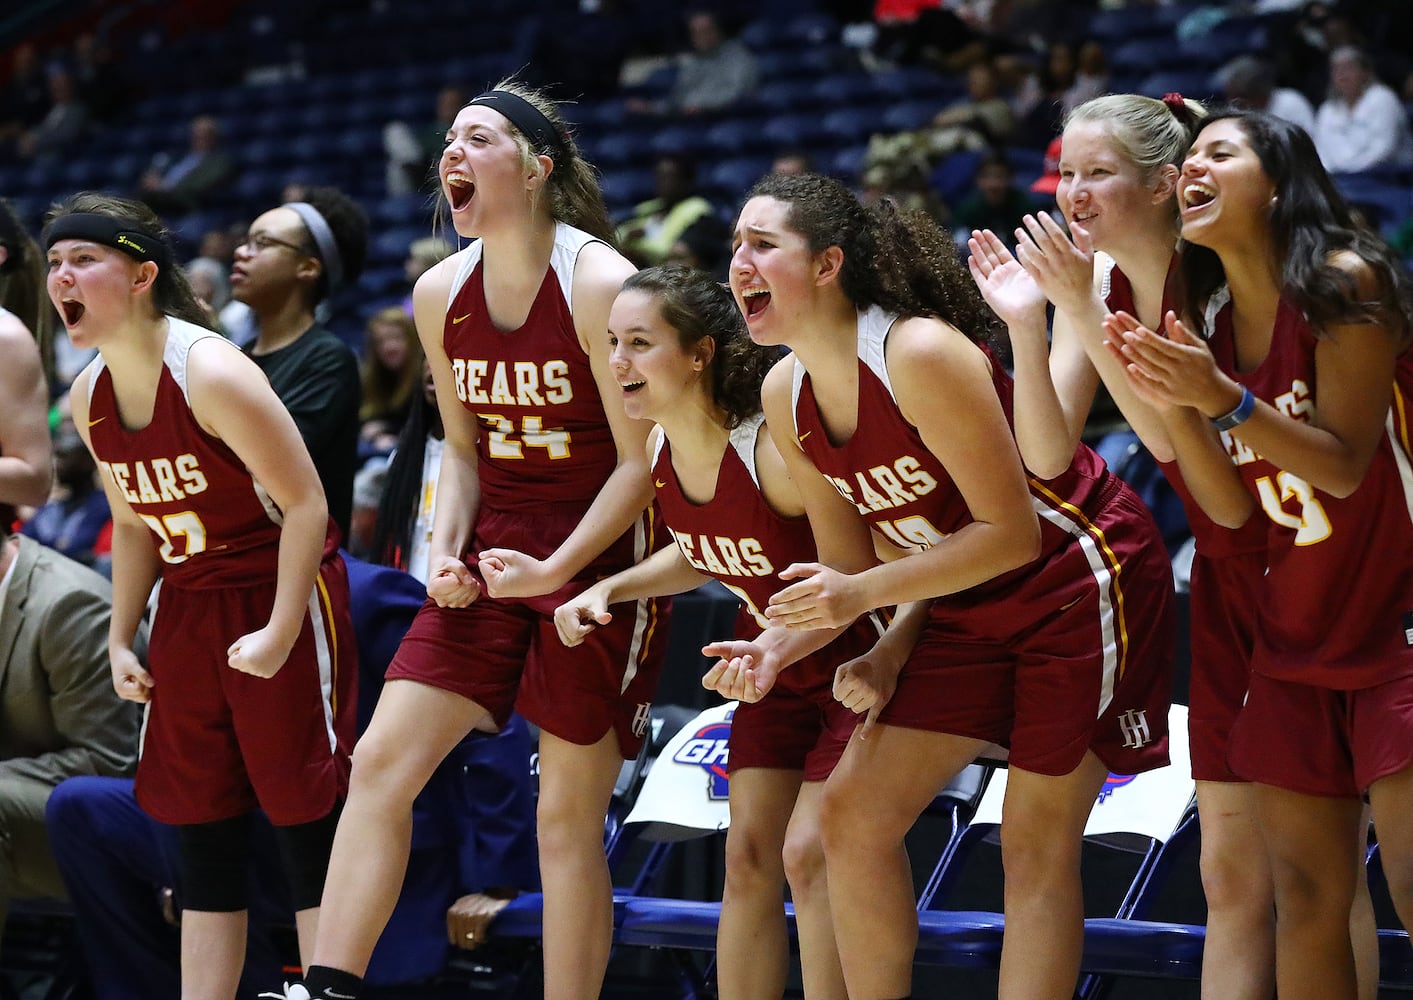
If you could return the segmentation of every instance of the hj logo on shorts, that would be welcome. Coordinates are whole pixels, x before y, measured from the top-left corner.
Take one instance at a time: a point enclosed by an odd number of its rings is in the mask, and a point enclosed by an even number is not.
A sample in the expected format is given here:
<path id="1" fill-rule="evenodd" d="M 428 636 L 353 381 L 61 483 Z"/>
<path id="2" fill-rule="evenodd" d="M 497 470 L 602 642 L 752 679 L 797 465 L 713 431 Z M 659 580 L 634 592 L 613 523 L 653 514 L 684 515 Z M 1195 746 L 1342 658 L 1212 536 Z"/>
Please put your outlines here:
<path id="1" fill-rule="evenodd" d="M 1124 737 L 1123 747 L 1137 749 L 1151 743 L 1153 739 L 1149 725 L 1146 719 L 1146 710 L 1138 710 L 1130 709 L 1118 716 L 1118 724 Z"/>
<path id="2" fill-rule="evenodd" d="M 649 729 L 651 703 L 638 703 L 631 725 L 632 735 L 636 738 L 643 738 Z"/>

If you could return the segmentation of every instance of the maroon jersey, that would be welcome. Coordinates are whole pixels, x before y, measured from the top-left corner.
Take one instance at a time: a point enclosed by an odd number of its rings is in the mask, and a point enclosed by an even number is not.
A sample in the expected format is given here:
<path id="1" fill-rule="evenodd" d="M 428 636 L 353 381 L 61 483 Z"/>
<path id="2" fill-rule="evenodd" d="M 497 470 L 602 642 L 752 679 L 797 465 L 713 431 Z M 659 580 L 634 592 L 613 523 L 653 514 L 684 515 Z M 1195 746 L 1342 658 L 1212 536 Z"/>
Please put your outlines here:
<path id="1" fill-rule="evenodd" d="M 193 344 L 202 338 L 224 339 L 212 332 L 171 316 L 152 418 L 143 429 L 126 430 L 117 407 L 111 376 L 100 355 L 89 369 L 89 435 L 102 473 L 150 529 L 161 560 L 161 576 L 166 583 L 190 589 L 245 585 L 275 579 L 282 514 L 245 465 L 224 442 L 203 430 L 190 409 L 186 359 Z"/>
<path id="2" fill-rule="evenodd" d="M 498 331 L 489 318 L 484 291 L 481 241 L 472 244 L 455 277 L 442 339 L 453 372 L 457 397 L 479 424 L 478 464 L 483 503 L 494 509 L 539 502 L 576 503 L 587 508 L 616 465 L 616 449 L 588 358 L 577 337 L 572 314 L 572 283 L 578 253 L 595 238 L 560 222 L 548 268 L 522 327 L 511 331 Z"/>
<path id="3" fill-rule="evenodd" d="M 1404 353 L 1396 369 L 1393 400 L 1381 440 L 1360 486 L 1348 498 L 1333 497 L 1269 462 L 1230 433 L 1221 435 L 1231 457 L 1265 515 L 1269 569 L 1257 619 L 1253 671 L 1273 678 L 1332 689 L 1358 690 L 1413 673 L 1413 462 L 1410 458 L 1409 398 L 1413 391 L 1413 353 Z M 1318 413 L 1314 333 L 1300 312 L 1286 300 L 1280 303 L 1268 355 L 1252 372 L 1237 372 L 1228 291 L 1220 288 L 1207 308 L 1207 327 L 1218 366 L 1286 416 L 1308 423 Z"/>
<path id="4" fill-rule="evenodd" d="M 795 432 L 801 447 L 819 470 L 877 531 L 902 550 L 924 550 L 974 520 L 945 468 L 932 454 L 916 429 L 903 417 L 894 399 L 884 356 L 887 334 L 897 317 L 875 307 L 858 313 L 859 396 L 857 427 L 849 441 L 834 447 L 821 420 L 808 373 L 797 360 L 794 372 Z M 1028 477 L 1033 507 L 1041 519 L 1042 549 L 1034 562 L 948 597 L 939 603 L 971 603 L 1004 595 L 1034 575 L 1035 567 L 1092 531 L 1092 518 L 1118 487 L 1102 461 L 1086 445 L 1080 444 L 1068 470 L 1049 482 Z M 988 352 L 995 388 L 1009 423 L 1013 420 L 1013 381 Z"/>
<path id="5" fill-rule="evenodd" d="M 777 574 L 793 562 L 814 562 L 818 554 L 807 517 L 785 518 L 770 508 L 760 491 L 755 462 L 756 440 L 765 423 L 759 414 L 734 429 L 719 469 L 714 497 L 704 503 L 696 504 L 684 496 L 671 462 L 671 449 L 665 437 L 661 439 L 653 466 L 654 484 L 662 515 L 686 560 L 698 570 L 718 580 L 742 600 L 742 616 L 754 626 L 737 634 L 753 636 L 770 625 L 763 612 L 771 596 L 784 586 Z"/>

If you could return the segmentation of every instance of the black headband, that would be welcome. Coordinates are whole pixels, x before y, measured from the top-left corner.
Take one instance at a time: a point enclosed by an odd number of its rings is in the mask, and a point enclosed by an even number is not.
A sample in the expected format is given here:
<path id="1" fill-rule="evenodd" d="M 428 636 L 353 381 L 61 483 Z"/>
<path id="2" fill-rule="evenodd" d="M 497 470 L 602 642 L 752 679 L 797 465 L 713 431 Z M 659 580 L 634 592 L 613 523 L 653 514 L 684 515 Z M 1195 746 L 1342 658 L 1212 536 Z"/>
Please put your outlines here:
<path id="1" fill-rule="evenodd" d="M 55 218 L 45 229 L 44 236 L 46 252 L 58 241 L 66 239 L 81 239 L 101 244 L 116 249 L 141 262 L 152 261 L 163 267 L 169 264 L 171 255 L 164 241 L 159 237 L 125 225 L 117 219 L 98 213 L 72 213 Z"/>
<path id="2" fill-rule="evenodd" d="M 478 96 L 469 102 L 468 106 L 485 106 L 497 111 L 510 121 L 529 141 L 536 150 L 549 149 L 554 156 L 566 151 L 567 146 L 561 131 L 532 103 L 517 95 L 505 90 L 492 90 Z"/>

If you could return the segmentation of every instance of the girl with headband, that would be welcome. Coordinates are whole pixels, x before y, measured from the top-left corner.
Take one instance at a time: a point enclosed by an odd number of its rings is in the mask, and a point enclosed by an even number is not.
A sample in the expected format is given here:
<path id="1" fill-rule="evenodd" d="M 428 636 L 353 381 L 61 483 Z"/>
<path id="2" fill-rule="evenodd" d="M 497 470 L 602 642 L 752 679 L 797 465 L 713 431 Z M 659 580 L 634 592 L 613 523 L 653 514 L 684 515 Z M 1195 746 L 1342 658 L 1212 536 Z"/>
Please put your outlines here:
<path id="1" fill-rule="evenodd" d="M 1047 216 L 1025 217 L 1014 258 L 991 232 L 974 233 L 970 243 L 972 273 L 988 302 L 1007 324 L 1015 356 L 1017 440 L 1026 466 L 1044 478 L 1065 465 L 1078 442 L 1101 382 L 1181 497 L 1197 544 L 1191 570 L 1189 743 L 1202 827 L 1201 874 L 1208 909 L 1202 980 L 1206 993 L 1234 1000 L 1266 1000 L 1274 988 L 1274 930 L 1271 877 L 1258 840 L 1254 792 L 1227 764 L 1229 733 L 1248 686 L 1257 594 L 1266 570 L 1264 531 L 1257 518 L 1233 531 L 1214 522 L 1191 497 L 1160 417 L 1131 390 L 1120 366 L 1104 347 L 1103 320 L 1110 313 L 1124 312 L 1155 328 L 1165 311 L 1177 307 L 1177 168 L 1206 112 L 1201 104 L 1170 93 L 1161 100 L 1125 93 L 1096 98 L 1078 107 L 1068 118 L 1063 135 L 1057 200 L 1070 234 Z M 1377 959 L 1372 910 L 1366 891 L 1353 915 L 1370 989 L 1377 988 Z M 1045 299 L 1055 305 L 1053 333 L 1047 345 Z"/>
<path id="2" fill-rule="evenodd" d="M 1001 997 L 1070 998 L 1076 985 L 1082 942 L 1080 849 L 1085 822 L 1109 773 L 1132 774 L 1166 765 L 1173 642 L 1172 574 L 1160 536 L 1142 503 L 1083 446 L 1061 474 L 1043 483 L 1024 472 L 1010 425 L 1012 381 L 984 343 L 995 321 L 958 261 L 950 240 L 924 215 L 900 216 L 889 201 L 869 210 L 834 179 L 804 175 L 765 178 L 754 186 L 736 224 L 730 281 L 753 340 L 793 349 L 764 381 L 763 407 L 772 436 L 796 484 L 830 482 L 834 490 L 804 492 L 821 559 L 788 567 L 764 614 L 776 625 L 804 629 L 839 627 L 872 608 L 930 599 L 930 617 L 867 741 L 853 740 L 823 789 L 821 823 L 836 934 L 849 996 L 894 1000 L 909 994 L 918 923 L 903 837 L 939 789 L 993 742 L 1010 748 L 1002 837 L 1007 931 L 1001 961 Z"/>
<path id="3" fill-rule="evenodd" d="M 1355 218 L 1325 171 L 1307 132 L 1265 112 L 1235 112 L 1206 121 L 1183 162 L 1178 194 L 1181 209 L 1183 298 L 1163 317 L 1164 338 L 1127 313 L 1105 321 L 1111 345 L 1136 393 L 1162 415 L 1185 477 L 1213 519 L 1237 524 L 1249 516 L 1264 528 L 1268 571 L 1258 591 L 1249 688 L 1231 733 L 1227 756 L 1233 771 L 1253 783 L 1261 841 L 1272 864 L 1276 915 L 1276 988 L 1282 999 L 1355 997 L 1355 963 L 1346 924 L 1364 858 L 1347 848 L 1364 837 L 1360 797 L 1370 801 L 1394 906 L 1405 926 L 1413 926 L 1413 652 L 1408 608 L 1413 607 L 1413 465 L 1408 402 L 1413 386 L 1413 286 L 1393 252 Z"/>
<path id="4" fill-rule="evenodd" d="M 346 791 L 354 723 L 356 672 L 346 573 L 316 473 L 292 419 L 259 370 L 235 346 L 203 326 L 207 317 L 176 265 L 158 219 L 141 203 L 82 192 L 52 211 L 45 232 L 49 295 L 75 345 L 100 354 L 76 379 L 70 396 L 76 427 L 96 458 L 113 513 L 113 610 L 108 644 L 117 694 L 148 707 L 135 789 L 139 804 L 156 820 L 179 827 L 182 902 L 181 973 L 184 996 L 234 996 L 245 956 L 247 863 L 253 811 L 263 808 L 281 837 L 304 961 L 310 958 L 338 804 Z M 146 667 L 130 647 L 154 585 L 158 586 Z"/>
<path id="5" fill-rule="evenodd" d="M 865 614 L 841 631 L 800 632 L 770 627 L 762 612 L 779 583 L 776 573 L 792 564 L 815 562 L 817 553 L 801 490 L 830 488 L 821 480 L 791 481 L 760 413 L 760 383 L 781 352 L 750 342 L 729 291 L 700 270 L 665 265 L 631 276 L 613 306 L 609 326 L 613 365 L 628 414 L 658 424 L 650 444 L 657 499 L 676 544 L 586 590 L 556 611 L 556 624 L 566 645 L 578 645 L 611 619 L 608 607 L 627 598 L 683 592 L 715 577 L 741 599 L 735 639 L 712 643 L 703 652 L 721 658 L 702 680 L 704 686 L 740 703 L 731 719 L 729 749 L 730 825 L 716 957 L 718 994 L 725 1000 L 780 996 L 785 992 L 790 957 L 781 890 L 788 876 L 797 921 L 804 994 L 812 1000 L 845 997 L 818 828 L 818 806 L 823 786 L 865 712 L 864 733 L 879 714 L 926 615 L 925 603 L 901 611 L 883 640 L 881 617 Z"/>
<path id="6" fill-rule="evenodd" d="M 552 612 L 568 595 L 645 557 L 656 546 L 646 445 L 649 424 L 624 416 L 623 394 L 609 366 L 608 313 L 618 289 L 634 269 L 612 246 L 612 230 L 592 169 L 579 155 L 553 104 L 528 88 L 508 81 L 469 102 L 449 128 L 438 172 L 454 229 L 473 242 L 420 277 L 414 292 L 414 314 L 446 431 L 430 557 L 429 596 L 391 665 L 373 719 L 358 745 L 350 793 L 334 848 L 315 963 L 287 997 L 356 998 L 368 959 L 396 900 L 408 857 L 412 800 L 448 751 L 472 728 L 499 728 L 515 708 L 542 730 L 538 837 L 544 897 L 545 996 L 558 1000 L 598 996 L 612 936 L 612 887 L 603 848 L 603 822 L 621 764 L 639 753 L 661 664 L 664 631 L 658 607 L 648 600 L 614 606 L 613 620 L 571 651 L 557 640 Z"/>
<path id="7" fill-rule="evenodd" d="M 15 524 L 18 506 L 39 506 L 48 499 L 51 482 L 52 448 L 48 424 L 49 396 L 48 360 L 52 311 L 43 298 L 44 273 L 41 253 L 8 202 L 0 198 L 0 538 L 7 534 Z"/>

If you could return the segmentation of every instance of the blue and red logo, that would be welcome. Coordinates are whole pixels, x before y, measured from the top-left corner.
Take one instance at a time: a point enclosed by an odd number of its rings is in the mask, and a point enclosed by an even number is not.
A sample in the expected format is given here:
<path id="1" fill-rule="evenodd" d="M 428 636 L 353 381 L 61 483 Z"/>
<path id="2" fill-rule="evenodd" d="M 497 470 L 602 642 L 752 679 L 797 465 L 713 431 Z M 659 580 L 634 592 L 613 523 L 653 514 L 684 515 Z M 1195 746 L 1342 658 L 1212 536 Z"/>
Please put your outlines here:
<path id="1" fill-rule="evenodd" d="M 672 758 L 674 762 L 702 768 L 708 775 L 708 798 L 712 801 L 727 800 L 729 791 L 728 765 L 728 748 L 731 725 L 729 718 L 723 721 L 710 723 L 699 728 L 677 751 Z"/>
<path id="2" fill-rule="evenodd" d="M 1126 786 L 1135 780 L 1136 775 L 1121 775 L 1110 773 L 1105 780 L 1104 785 L 1099 794 L 1097 800 L 1099 804 L 1103 803 L 1119 789 Z"/>

